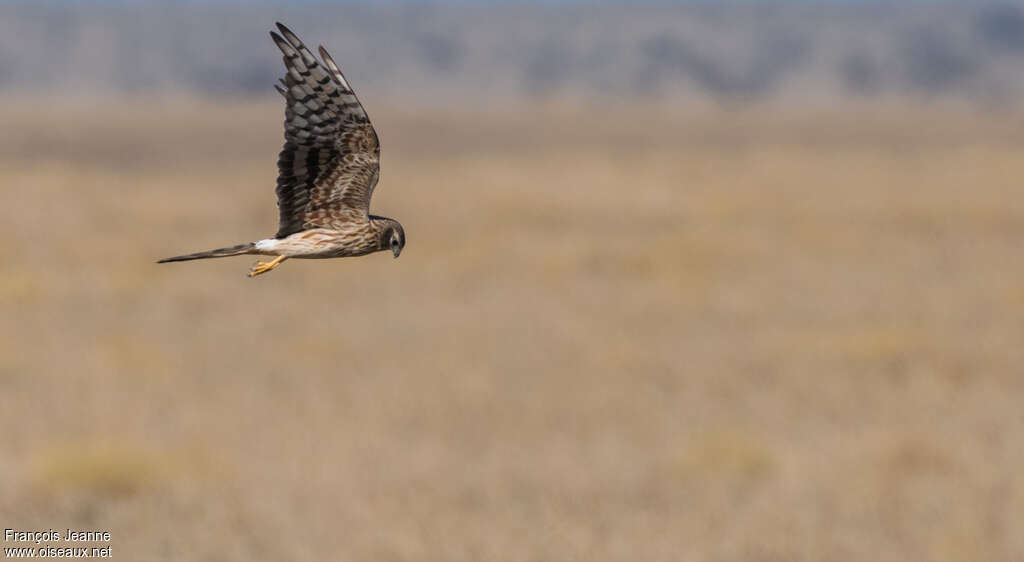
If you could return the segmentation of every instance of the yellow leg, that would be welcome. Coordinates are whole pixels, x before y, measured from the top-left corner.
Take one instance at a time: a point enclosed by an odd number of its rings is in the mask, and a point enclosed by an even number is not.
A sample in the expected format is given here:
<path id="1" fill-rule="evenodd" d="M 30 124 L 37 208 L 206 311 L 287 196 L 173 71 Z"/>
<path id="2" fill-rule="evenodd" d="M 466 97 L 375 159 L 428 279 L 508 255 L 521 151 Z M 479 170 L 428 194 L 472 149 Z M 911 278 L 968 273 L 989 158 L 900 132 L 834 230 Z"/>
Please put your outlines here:
<path id="1" fill-rule="evenodd" d="M 286 256 L 280 255 L 269 262 L 264 262 L 260 261 L 253 265 L 248 274 L 249 277 L 253 277 L 262 274 L 275 268 L 287 258 Z"/>

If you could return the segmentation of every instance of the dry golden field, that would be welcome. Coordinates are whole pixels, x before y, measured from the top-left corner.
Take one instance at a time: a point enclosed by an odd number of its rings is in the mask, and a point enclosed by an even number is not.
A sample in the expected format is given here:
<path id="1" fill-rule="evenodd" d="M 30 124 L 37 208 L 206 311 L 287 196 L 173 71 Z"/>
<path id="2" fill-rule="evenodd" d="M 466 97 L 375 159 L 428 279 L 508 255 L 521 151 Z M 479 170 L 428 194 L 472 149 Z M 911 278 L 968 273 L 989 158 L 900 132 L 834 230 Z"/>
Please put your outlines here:
<path id="1" fill-rule="evenodd" d="M 273 190 L 282 116 L 278 101 L 47 103 L 14 100 L 1 107 L 0 165 L 4 197 L 0 221 L 0 525 L 20 529 L 109 529 L 114 559 L 128 561 L 795 561 L 1024 560 L 1024 119 L 1020 113 L 983 113 L 954 108 L 781 111 L 552 106 L 466 113 L 371 107 L 385 151 L 374 211 L 403 221 L 409 243 L 398 261 L 384 253 L 358 259 L 290 262 L 258 279 L 245 278 L 253 257 L 158 265 L 157 258 L 263 238 L 277 230 Z"/>

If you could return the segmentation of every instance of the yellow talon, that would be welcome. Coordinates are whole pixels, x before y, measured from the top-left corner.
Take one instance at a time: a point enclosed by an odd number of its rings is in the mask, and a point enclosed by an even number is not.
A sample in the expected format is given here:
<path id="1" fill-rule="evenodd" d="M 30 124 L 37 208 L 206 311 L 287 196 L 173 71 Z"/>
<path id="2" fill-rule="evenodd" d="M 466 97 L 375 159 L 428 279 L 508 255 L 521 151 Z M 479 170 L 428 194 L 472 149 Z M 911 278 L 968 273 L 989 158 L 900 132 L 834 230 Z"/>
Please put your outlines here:
<path id="1" fill-rule="evenodd" d="M 281 255 L 269 262 L 264 262 L 260 261 L 253 265 L 248 274 L 249 277 L 253 277 L 274 269 L 276 267 L 286 259 L 286 256 Z"/>

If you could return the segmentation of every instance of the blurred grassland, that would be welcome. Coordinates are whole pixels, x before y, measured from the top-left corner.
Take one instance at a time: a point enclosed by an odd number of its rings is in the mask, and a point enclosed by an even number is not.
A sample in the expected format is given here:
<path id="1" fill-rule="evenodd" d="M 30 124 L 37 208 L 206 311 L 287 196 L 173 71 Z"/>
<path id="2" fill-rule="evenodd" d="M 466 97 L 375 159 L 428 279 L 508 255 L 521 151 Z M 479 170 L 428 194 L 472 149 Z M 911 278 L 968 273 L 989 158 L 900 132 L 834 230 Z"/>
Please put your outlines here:
<path id="1" fill-rule="evenodd" d="M 157 266 L 160 257 L 259 239 L 277 230 L 273 190 L 282 116 L 277 100 L 54 103 L 15 100 L 1 106 L 0 168 L 6 189 L 0 219 L 0 519 L 15 529 L 79 527 L 111 530 L 114 556 L 127 560 L 1019 560 L 1024 554 L 1024 409 L 1024 282 L 1023 115 L 938 107 L 803 111 L 550 106 L 461 113 L 371 106 L 385 152 L 373 212 L 402 220 L 410 240 L 398 261 L 383 253 L 355 260 L 291 261 L 264 277 L 245 279 L 250 257 Z"/>

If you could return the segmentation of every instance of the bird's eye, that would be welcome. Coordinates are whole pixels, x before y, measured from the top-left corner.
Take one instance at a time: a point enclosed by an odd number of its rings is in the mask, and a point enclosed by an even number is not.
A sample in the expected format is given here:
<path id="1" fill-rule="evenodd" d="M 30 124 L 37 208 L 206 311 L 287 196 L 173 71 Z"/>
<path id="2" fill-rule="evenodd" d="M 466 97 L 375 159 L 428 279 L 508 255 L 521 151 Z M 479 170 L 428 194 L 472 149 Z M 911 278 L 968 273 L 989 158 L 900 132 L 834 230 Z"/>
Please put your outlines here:
<path id="1" fill-rule="evenodd" d="M 399 242 L 397 238 L 393 238 L 391 242 L 392 247 L 394 248 L 399 246 Z"/>

